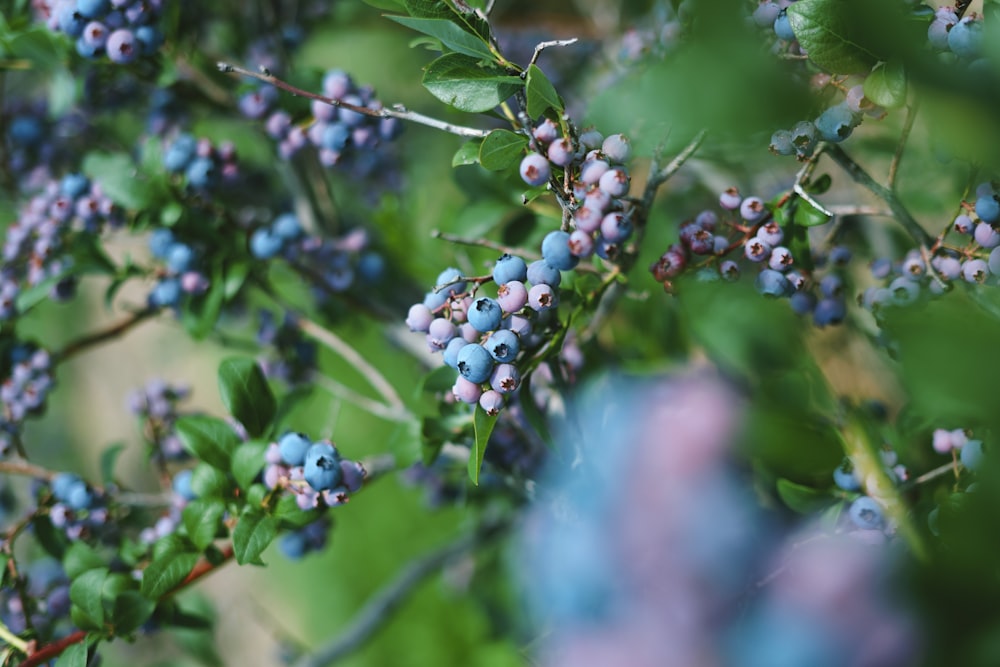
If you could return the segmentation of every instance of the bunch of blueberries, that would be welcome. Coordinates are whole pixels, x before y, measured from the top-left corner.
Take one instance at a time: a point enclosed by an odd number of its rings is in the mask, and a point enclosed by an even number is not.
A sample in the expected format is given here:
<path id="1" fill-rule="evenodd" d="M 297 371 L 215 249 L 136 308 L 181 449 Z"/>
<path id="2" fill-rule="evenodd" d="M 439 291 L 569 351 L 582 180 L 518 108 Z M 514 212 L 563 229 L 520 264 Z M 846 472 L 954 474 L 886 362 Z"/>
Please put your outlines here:
<path id="1" fill-rule="evenodd" d="M 302 433 L 289 432 L 270 445 L 265 454 L 264 482 L 267 487 L 273 489 L 283 489 L 295 495 L 298 506 L 304 510 L 342 505 L 348 502 L 350 494 L 360 490 L 367 474 L 361 463 L 343 458 L 337 448 L 327 440 L 314 442 Z"/>
<path id="2" fill-rule="evenodd" d="M 132 63 L 141 57 L 155 54 L 163 42 L 163 35 L 156 24 L 163 10 L 164 0 L 44 0 L 36 4 L 49 29 L 63 33 L 75 40 L 76 51 L 84 58 L 95 59 L 105 55 L 114 63 L 123 64 Z"/>
<path id="3" fill-rule="evenodd" d="M 225 142 L 216 146 L 207 138 L 198 139 L 187 133 L 181 132 L 164 145 L 163 164 L 166 170 L 173 174 L 183 174 L 184 181 L 190 189 L 200 194 L 207 194 L 223 185 L 230 185 L 238 179 L 240 173 L 235 148 L 231 142 Z"/>
<path id="4" fill-rule="evenodd" d="M 46 350 L 23 344 L 17 344 L 10 350 L 7 361 L 9 365 L 7 377 L 0 384 L 0 404 L 2 411 L 0 418 L 0 454 L 6 454 L 12 449 L 15 439 L 19 438 L 24 420 L 30 415 L 38 414 L 44 409 L 47 397 L 54 385 L 51 357 Z"/>
<path id="5" fill-rule="evenodd" d="M 759 268 L 754 285 L 763 296 L 774 298 L 788 298 L 792 308 L 798 315 L 811 315 L 815 324 L 821 327 L 842 322 L 846 315 L 845 282 L 839 270 L 850 262 L 851 254 L 847 248 L 835 245 L 824 258 L 828 271 L 822 277 L 796 267 L 792 251 L 785 244 L 785 233 L 762 198 L 755 196 L 743 197 L 736 188 L 729 188 L 719 196 L 722 215 L 711 209 L 704 210 L 680 225 L 678 243 L 673 244 L 649 267 L 654 277 L 667 291 L 673 289 L 674 280 L 685 271 L 692 271 L 699 280 L 737 281 L 744 270 L 739 258 L 732 255 L 742 250 L 744 261 Z"/>
<path id="6" fill-rule="evenodd" d="M 289 159 L 309 145 L 316 150 L 319 161 L 326 168 L 342 167 L 361 176 L 372 175 L 384 164 L 376 149 L 398 137 L 402 130 L 402 123 L 396 118 L 383 118 L 314 100 L 311 104 L 311 116 L 298 121 L 289 113 L 276 107 L 278 95 L 273 87 L 259 86 L 244 94 L 238 105 L 244 116 L 254 119 L 264 119 L 267 134 L 278 142 L 278 152 L 282 159 Z M 341 70 L 331 70 L 326 73 L 322 82 L 322 95 L 345 104 L 377 111 L 384 107 L 370 86 L 357 86 L 348 73 Z"/>
<path id="7" fill-rule="evenodd" d="M 91 488 L 83 479 L 73 473 L 61 473 L 53 477 L 50 484 L 51 495 L 55 502 L 48 507 L 49 520 L 55 528 L 64 532 L 68 539 L 73 541 L 91 536 L 109 525 L 109 510 L 107 506 L 107 497 Z"/>
<path id="8" fill-rule="evenodd" d="M 144 386 L 131 392 L 127 399 L 130 412 L 141 419 L 144 438 L 152 447 L 154 458 L 165 460 L 182 460 L 188 458 L 188 454 L 175 430 L 175 424 L 179 414 L 177 404 L 190 396 L 190 388 L 185 385 L 170 384 L 161 379 L 156 378 L 151 380 Z"/>
<path id="9" fill-rule="evenodd" d="M 51 559 L 40 559 L 31 562 L 23 572 L 26 595 L 22 596 L 16 585 L 10 585 L 0 590 L 0 620 L 12 633 L 19 634 L 33 628 L 42 638 L 68 633 L 72 627 L 70 620 L 70 580 L 58 561 Z M 25 601 L 30 606 L 25 608 Z"/>

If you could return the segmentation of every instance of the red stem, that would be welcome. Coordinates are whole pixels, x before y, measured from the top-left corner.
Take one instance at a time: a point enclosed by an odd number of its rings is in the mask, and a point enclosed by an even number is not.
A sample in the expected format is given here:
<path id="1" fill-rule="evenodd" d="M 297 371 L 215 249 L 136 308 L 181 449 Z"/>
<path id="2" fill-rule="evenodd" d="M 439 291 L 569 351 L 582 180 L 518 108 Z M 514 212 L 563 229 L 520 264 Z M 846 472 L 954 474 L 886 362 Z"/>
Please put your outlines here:
<path id="1" fill-rule="evenodd" d="M 18 667 L 38 667 L 57 657 L 69 647 L 85 640 L 87 636 L 86 632 L 79 630 L 59 640 L 43 646 L 29 655 L 25 660 L 20 663 Z M 184 579 L 163 597 L 177 593 L 229 561 L 233 556 L 233 548 L 231 544 L 225 546 L 222 550 L 222 560 L 214 564 L 206 560 L 199 561 Z"/>

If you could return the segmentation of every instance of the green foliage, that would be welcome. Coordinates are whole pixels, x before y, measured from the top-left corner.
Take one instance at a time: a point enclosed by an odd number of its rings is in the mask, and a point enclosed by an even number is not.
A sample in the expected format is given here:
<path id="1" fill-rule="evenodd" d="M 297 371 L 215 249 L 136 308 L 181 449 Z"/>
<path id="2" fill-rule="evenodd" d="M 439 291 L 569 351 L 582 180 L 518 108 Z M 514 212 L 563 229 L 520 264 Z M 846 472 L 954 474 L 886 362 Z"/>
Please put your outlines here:
<path id="1" fill-rule="evenodd" d="M 272 516 L 268 515 L 253 507 L 248 507 L 241 514 L 232 535 L 235 558 L 240 565 L 246 564 L 263 565 L 260 556 L 277 535 L 277 520 Z"/>
<path id="2" fill-rule="evenodd" d="M 870 18 L 863 13 L 864 3 L 829 0 L 801 0 L 788 8 L 787 15 L 795 35 L 812 62 L 831 73 L 843 74 L 862 73 L 871 69 L 880 59 L 878 55 L 869 49 L 864 40 L 867 31 L 861 31 L 857 28 Z"/>
<path id="3" fill-rule="evenodd" d="M 468 470 L 470 478 L 474 485 L 479 485 L 479 477 L 489 438 L 497 422 L 498 415 L 490 415 L 478 404 L 475 409 L 474 422 L 475 437 L 473 447 L 469 457 Z"/>
<path id="4" fill-rule="evenodd" d="M 520 90 L 524 84 L 519 77 L 510 75 L 503 69 L 494 65 L 484 64 L 475 58 L 457 53 L 452 53 L 441 56 L 426 67 L 423 79 L 424 86 L 439 100 L 462 111 L 473 113 L 489 111 Z"/>
<path id="5" fill-rule="evenodd" d="M 202 460 L 217 469 L 227 471 L 230 466 L 230 457 L 240 441 L 231 426 L 221 419 L 205 416 L 193 415 L 183 417 L 177 421 L 176 426 L 177 432 L 185 448 L 194 456 Z"/>
<path id="6" fill-rule="evenodd" d="M 276 413 L 276 400 L 259 365 L 253 359 L 238 357 L 225 359 L 220 365 L 218 373 L 219 390 L 223 402 L 228 412 L 243 425 L 251 437 L 257 437 L 266 434 Z"/>
<path id="7" fill-rule="evenodd" d="M 483 167 L 492 171 L 502 171 L 512 167 L 520 162 L 528 142 L 526 137 L 506 130 L 498 129 L 489 133 L 482 143 L 479 151 L 478 160 Z"/>

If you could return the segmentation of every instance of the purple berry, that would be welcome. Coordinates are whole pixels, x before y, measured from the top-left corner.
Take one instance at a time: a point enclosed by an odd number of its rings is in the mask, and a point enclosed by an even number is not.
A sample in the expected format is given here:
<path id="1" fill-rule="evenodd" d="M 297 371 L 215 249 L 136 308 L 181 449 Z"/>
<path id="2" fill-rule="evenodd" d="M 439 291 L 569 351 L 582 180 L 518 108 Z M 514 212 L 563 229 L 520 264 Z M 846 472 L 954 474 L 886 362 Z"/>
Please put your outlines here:
<path id="1" fill-rule="evenodd" d="M 123 64 L 127 64 L 133 62 L 138 57 L 140 50 L 140 46 L 137 42 L 135 35 L 131 30 L 125 29 L 118 29 L 111 33 L 107 38 L 105 46 L 109 59 L 116 63 Z"/>
<path id="2" fill-rule="evenodd" d="M 529 153 L 521 162 L 519 171 L 522 179 L 529 185 L 535 187 L 541 186 L 549 181 L 551 174 L 551 170 L 549 162 L 545 157 L 537 153 Z"/>

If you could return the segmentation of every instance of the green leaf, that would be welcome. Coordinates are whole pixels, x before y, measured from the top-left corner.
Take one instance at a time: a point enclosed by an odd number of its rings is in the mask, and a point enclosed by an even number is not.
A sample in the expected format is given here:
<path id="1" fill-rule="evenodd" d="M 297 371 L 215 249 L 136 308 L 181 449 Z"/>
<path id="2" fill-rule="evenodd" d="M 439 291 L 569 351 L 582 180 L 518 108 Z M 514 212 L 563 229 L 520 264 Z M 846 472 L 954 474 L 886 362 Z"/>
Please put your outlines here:
<path id="1" fill-rule="evenodd" d="M 492 171 L 502 171 L 520 162 L 523 155 L 524 149 L 528 142 L 527 138 L 508 130 L 498 129 L 489 133 L 483 141 L 479 153 L 479 162 L 485 168 Z"/>
<path id="2" fill-rule="evenodd" d="M 449 3 L 442 0 L 403 0 L 406 10 L 412 17 L 430 19 L 447 19 L 453 21 L 469 33 L 477 35 L 484 40 L 490 40 L 490 28 L 488 23 L 475 14 L 461 12 Z"/>
<path id="3" fill-rule="evenodd" d="M 128 209 L 140 209 L 147 208 L 154 198 L 154 189 L 150 181 L 140 176 L 132 158 L 126 153 L 108 153 L 90 152 L 84 159 L 82 167 L 83 172 L 94 181 L 100 184 L 106 194 L 116 203 Z"/>
<path id="4" fill-rule="evenodd" d="M 226 473 L 206 463 L 202 463 L 193 468 L 191 482 L 192 490 L 200 499 L 219 498 L 225 498 L 229 496 L 231 491 L 230 481 Z"/>
<path id="5" fill-rule="evenodd" d="M 861 37 L 854 26 L 866 17 L 855 15 L 859 3 L 847 3 L 842 0 L 799 0 L 788 7 L 787 14 L 792 29 L 800 45 L 816 65 L 832 73 L 839 74 L 866 73 L 879 61 L 879 57 L 866 46 L 858 42 Z"/>
<path id="6" fill-rule="evenodd" d="M 321 511 L 317 509 L 303 510 L 298 506 L 295 496 L 290 494 L 282 495 L 275 507 L 273 516 L 283 524 L 289 525 L 295 528 L 299 528 L 314 522 L 319 516 Z"/>
<path id="7" fill-rule="evenodd" d="M 153 614 L 156 608 L 156 603 L 133 590 L 126 590 L 116 595 L 113 599 L 111 607 L 111 616 L 116 635 L 128 635 L 142 626 Z"/>
<path id="8" fill-rule="evenodd" d="M 191 552 L 171 553 L 163 558 L 159 558 L 151 562 L 143 571 L 141 583 L 141 593 L 151 600 L 156 600 L 172 590 L 185 579 L 198 562 L 199 554 Z"/>
<path id="9" fill-rule="evenodd" d="M 220 261 L 213 269 L 209 291 L 205 294 L 190 301 L 188 307 L 184 309 L 182 321 L 189 334 L 196 339 L 202 339 L 211 332 L 215 326 L 225 300 L 226 284 L 223 266 Z"/>
<path id="10" fill-rule="evenodd" d="M 224 300 L 228 302 L 235 297 L 244 284 L 250 272 L 251 263 L 246 261 L 240 261 L 227 266 L 225 273 L 225 277 L 223 294 Z"/>
<path id="11" fill-rule="evenodd" d="M 228 470 L 230 465 L 230 457 L 239 443 L 239 438 L 229 424 L 217 418 L 199 415 L 180 417 L 176 422 L 176 430 L 185 448 L 193 455 L 220 470 Z"/>
<path id="12" fill-rule="evenodd" d="M 222 361 L 218 371 L 218 380 L 220 393 L 223 403 L 230 414 L 242 423 L 251 437 L 257 437 L 266 433 L 276 412 L 276 400 L 259 365 L 253 359 L 244 357 L 232 357 Z"/>
<path id="13" fill-rule="evenodd" d="M 87 571 L 104 567 L 106 564 L 103 558 L 91 547 L 84 542 L 76 541 L 67 550 L 63 559 L 63 567 L 69 580 L 74 580 L 82 574 Z"/>
<path id="14" fill-rule="evenodd" d="M 231 472 L 239 487 L 244 490 L 250 487 L 265 464 L 264 455 L 268 447 L 268 443 L 261 441 L 249 441 L 238 446 L 233 455 Z"/>
<path id="15" fill-rule="evenodd" d="M 399 16 L 388 16 L 387 18 L 419 32 L 433 37 L 439 40 L 443 45 L 456 52 L 480 59 L 493 60 L 495 56 L 490 50 L 488 45 L 481 36 L 469 32 L 449 19 L 423 18 L 418 18 Z"/>
<path id="16" fill-rule="evenodd" d="M 479 162 L 479 154 L 482 140 L 470 140 L 463 144 L 454 155 L 452 159 L 452 167 L 471 165 Z"/>
<path id="17" fill-rule="evenodd" d="M 233 545 L 235 558 L 240 565 L 249 564 L 264 565 L 259 556 L 277 535 L 277 519 L 254 508 L 247 508 L 240 517 L 233 532 Z"/>
<path id="18" fill-rule="evenodd" d="M 110 483 L 114 481 L 114 468 L 119 456 L 127 447 L 123 444 L 119 443 L 105 449 L 101 454 L 99 468 L 102 481 L 106 484 Z"/>
<path id="19" fill-rule="evenodd" d="M 102 601 L 102 591 L 109 572 L 107 568 L 100 568 L 87 571 L 74 579 L 70 587 L 70 599 L 72 603 L 79 611 L 87 627 L 80 628 L 99 630 L 103 629 L 105 618 L 104 609 Z"/>
<path id="20" fill-rule="evenodd" d="M 831 217 L 808 201 L 804 199 L 798 199 L 793 217 L 794 223 L 802 227 L 812 227 L 822 225 L 828 223 L 831 219 Z"/>
<path id="21" fill-rule="evenodd" d="M 826 493 L 782 478 L 777 481 L 776 486 L 779 497 L 789 508 L 798 513 L 809 514 L 826 507 L 833 499 Z"/>
<path id="22" fill-rule="evenodd" d="M 182 512 L 182 522 L 188 537 L 198 549 L 202 550 L 212 543 L 216 536 L 226 507 L 220 502 L 214 502 L 210 500 L 198 499 L 188 503 Z"/>
<path id="23" fill-rule="evenodd" d="M 553 85 L 539 67 L 533 64 L 528 67 L 526 81 L 527 113 L 533 119 L 537 119 L 548 110 L 552 109 L 560 115 L 564 109 L 563 103 Z"/>
<path id="24" fill-rule="evenodd" d="M 88 659 L 88 646 L 86 642 L 82 642 L 71 645 L 60 656 L 56 663 L 56 667 L 86 667 Z"/>
<path id="25" fill-rule="evenodd" d="M 804 189 L 811 195 L 819 195 L 823 194 L 829 190 L 832 184 L 832 177 L 828 174 L 823 174 L 820 176 L 810 180 L 804 185 Z"/>
<path id="26" fill-rule="evenodd" d="M 483 65 L 476 58 L 457 53 L 442 55 L 427 66 L 423 79 L 423 85 L 438 99 L 460 110 L 472 113 L 489 111 L 517 92 L 523 86 L 523 82 L 519 77 L 510 75 L 504 70 L 494 65 Z"/>
<path id="27" fill-rule="evenodd" d="M 866 78 L 863 85 L 865 97 L 876 105 L 888 108 L 901 107 L 906 102 L 907 82 L 903 65 L 897 61 L 891 61 L 886 63 L 880 63 Z"/>
<path id="28" fill-rule="evenodd" d="M 362 0 L 367 4 L 378 9 L 392 11 L 404 11 L 405 9 L 402 0 Z"/>
<path id="29" fill-rule="evenodd" d="M 522 380 L 519 391 L 520 399 L 520 405 L 527 421 L 535 430 L 546 445 L 551 445 L 552 439 L 544 416 L 538 407 L 533 397 L 531 385 L 533 374 L 528 374 Z"/>
<path id="30" fill-rule="evenodd" d="M 474 423 L 475 436 L 473 448 L 471 452 L 468 465 L 470 478 L 476 486 L 479 482 L 479 475 L 490 435 L 496 423 L 498 415 L 489 416 L 482 407 L 477 405 L 475 410 Z"/>

